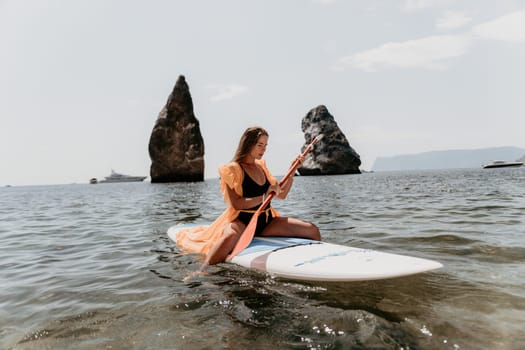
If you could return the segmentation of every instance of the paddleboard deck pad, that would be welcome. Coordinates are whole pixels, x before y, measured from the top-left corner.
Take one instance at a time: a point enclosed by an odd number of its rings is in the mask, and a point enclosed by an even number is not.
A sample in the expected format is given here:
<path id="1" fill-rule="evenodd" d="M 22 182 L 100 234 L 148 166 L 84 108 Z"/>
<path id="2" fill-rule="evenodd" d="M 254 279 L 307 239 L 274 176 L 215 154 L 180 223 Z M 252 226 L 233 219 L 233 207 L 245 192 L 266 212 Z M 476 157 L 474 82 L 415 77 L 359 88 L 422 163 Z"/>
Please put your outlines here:
<path id="1" fill-rule="evenodd" d="M 298 238 L 282 237 L 254 237 L 250 245 L 236 256 L 229 262 L 248 268 L 268 273 L 276 277 L 299 280 L 316 281 L 365 281 L 392 278 L 411 275 L 433 270 L 443 267 L 441 263 L 426 259 L 365 249 Z M 176 243 L 176 235 L 179 230 L 193 227 L 193 225 L 179 225 L 168 228 L 168 237 Z"/>

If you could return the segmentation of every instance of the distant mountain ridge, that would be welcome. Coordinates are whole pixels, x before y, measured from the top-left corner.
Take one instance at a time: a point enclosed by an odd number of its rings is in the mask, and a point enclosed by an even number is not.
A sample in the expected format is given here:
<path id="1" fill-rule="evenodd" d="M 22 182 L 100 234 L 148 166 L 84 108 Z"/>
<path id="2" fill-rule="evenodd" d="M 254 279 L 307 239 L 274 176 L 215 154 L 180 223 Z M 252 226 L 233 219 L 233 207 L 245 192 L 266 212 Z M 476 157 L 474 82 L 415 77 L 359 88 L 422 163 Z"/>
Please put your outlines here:
<path id="1" fill-rule="evenodd" d="M 376 158 L 372 168 L 373 171 L 419 170 L 430 169 L 474 168 L 479 168 L 485 164 L 495 160 L 514 161 L 525 158 L 525 149 L 516 147 L 497 147 L 493 148 L 456 150 L 432 151 L 415 154 L 411 154 Z"/>

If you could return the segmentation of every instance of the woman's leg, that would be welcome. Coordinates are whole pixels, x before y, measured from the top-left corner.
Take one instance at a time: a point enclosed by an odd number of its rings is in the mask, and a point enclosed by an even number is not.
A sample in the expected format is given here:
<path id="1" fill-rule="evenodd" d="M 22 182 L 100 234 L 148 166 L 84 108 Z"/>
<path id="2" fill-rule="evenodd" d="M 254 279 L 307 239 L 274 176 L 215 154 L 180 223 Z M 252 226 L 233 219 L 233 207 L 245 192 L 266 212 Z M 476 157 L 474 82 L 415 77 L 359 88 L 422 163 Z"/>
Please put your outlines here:
<path id="1" fill-rule="evenodd" d="M 297 237 L 310 239 L 315 240 L 321 240 L 320 232 L 317 226 L 311 223 L 303 221 L 298 219 L 285 217 L 274 217 L 265 229 L 261 232 L 261 236 L 274 236 Z"/>
<path id="2" fill-rule="evenodd" d="M 225 229 L 224 228 L 224 233 L 220 240 L 217 241 L 212 247 L 207 255 L 204 263 L 202 267 L 201 266 L 201 271 L 208 265 L 216 264 L 224 261 L 228 255 L 233 249 L 245 227 L 243 223 L 237 220 L 227 225 Z"/>
<path id="3" fill-rule="evenodd" d="M 223 236 L 212 246 L 199 270 L 190 274 L 183 279 L 184 283 L 192 283 L 193 278 L 202 274 L 208 265 L 216 264 L 224 261 L 228 255 L 233 249 L 245 227 L 243 223 L 237 220 L 227 225 L 224 231 Z"/>

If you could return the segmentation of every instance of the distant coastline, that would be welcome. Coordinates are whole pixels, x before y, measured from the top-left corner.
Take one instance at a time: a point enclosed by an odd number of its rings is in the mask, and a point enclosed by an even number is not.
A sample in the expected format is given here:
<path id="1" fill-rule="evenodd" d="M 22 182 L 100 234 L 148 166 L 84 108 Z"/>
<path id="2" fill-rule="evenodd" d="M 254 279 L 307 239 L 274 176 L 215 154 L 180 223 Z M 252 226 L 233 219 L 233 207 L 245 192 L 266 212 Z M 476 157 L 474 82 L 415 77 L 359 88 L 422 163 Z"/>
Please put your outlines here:
<path id="1" fill-rule="evenodd" d="M 401 155 L 386 157 L 378 157 L 375 161 L 372 167 L 371 171 L 421 170 L 467 168 L 480 168 L 485 164 L 489 163 L 496 160 L 511 161 L 516 161 L 525 157 L 525 148 L 507 146 L 509 147 L 500 147 L 476 149 L 431 151 L 422 153 Z"/>

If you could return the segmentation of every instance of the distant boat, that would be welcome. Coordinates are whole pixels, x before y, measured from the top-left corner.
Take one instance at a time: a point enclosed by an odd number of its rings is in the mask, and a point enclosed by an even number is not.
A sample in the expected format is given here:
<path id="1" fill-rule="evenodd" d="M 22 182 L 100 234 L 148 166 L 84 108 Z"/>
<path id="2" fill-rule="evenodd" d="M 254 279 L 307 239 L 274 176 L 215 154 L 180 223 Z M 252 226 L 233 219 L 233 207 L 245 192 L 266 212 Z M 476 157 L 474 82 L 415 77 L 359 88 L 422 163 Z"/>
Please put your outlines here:
<path id="1" fill-rule="evenodd" d="M 104 180 L 97 181 L 100 183 L 106 183 L 125 182 L 141 182 L 148 176 L 134 176 L 126 175 L 118 173 L 113 170 L 112 170 L 110 176 L 106 176 Z"/>
<path id="2" fill-rule="evenodd" d="M 522 162 L 509 162 L 498 160 L 496 161 L 494 161 L 483 166 L 484 169 L 491 168 L 511 167 L 519 167 L 523 166 L 524 163 Z"/>
<path id="3" fill-rule="evenodd" d="M 96 178 L 91 178 L 89 181 L 90 184 L 97 184 L 98 182 Z"/>

